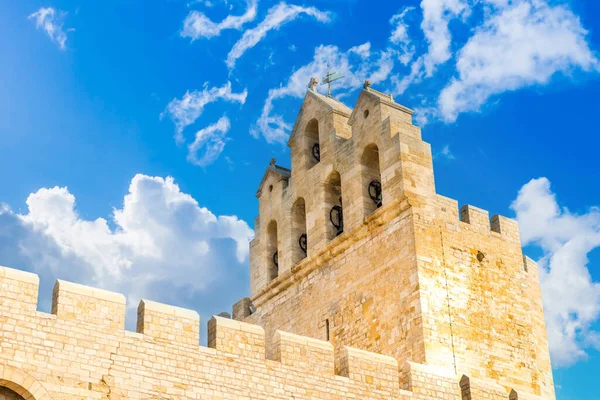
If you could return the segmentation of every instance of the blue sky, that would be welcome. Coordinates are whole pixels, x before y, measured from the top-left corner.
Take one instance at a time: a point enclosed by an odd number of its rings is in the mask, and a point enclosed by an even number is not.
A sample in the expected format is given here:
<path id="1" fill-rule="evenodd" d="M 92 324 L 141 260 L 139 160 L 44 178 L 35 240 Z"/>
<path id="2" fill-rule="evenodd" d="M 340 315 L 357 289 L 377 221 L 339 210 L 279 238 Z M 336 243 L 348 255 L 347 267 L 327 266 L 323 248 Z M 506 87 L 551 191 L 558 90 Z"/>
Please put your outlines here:
<path id="1" fill-rule="evenodd" d="M 436 0 L 388 2 L 329 0 L 281 3 L 258 0 L 180 0 L 79 2 L 70 0 L 3 2 L 0 22 L 0 264 L 33 271 L 42 276 L 41 309 L 48 309 L 54 278 L 68 279 L 126 293 L 131 307 L 127 326 L 132 326 L 133 310 L 142 296 L 198 310 L 204 320 L 248 294 L 247 244 L 257 210 L 255 190 L 271 157 L 289 166 L 289 154 L 285 142 L 311 75 L 322 77 L 329 64 L 346 77 L 335 85 L 334 95 L 352 107 L 364 79 L 369 78 L 376 89 L 392 93 L 397 102 L 414 109 L 425 140 L 432 144 L 438 193 L 520 220 L 526 253 L 540 262 L 558 399 L 597 399 L 600 391 L 589 384 L 600 368 L 600 249 L 599 135 L 595 117 L 600 113 L 600 62 L 600 3 L 581 0 Z"/>

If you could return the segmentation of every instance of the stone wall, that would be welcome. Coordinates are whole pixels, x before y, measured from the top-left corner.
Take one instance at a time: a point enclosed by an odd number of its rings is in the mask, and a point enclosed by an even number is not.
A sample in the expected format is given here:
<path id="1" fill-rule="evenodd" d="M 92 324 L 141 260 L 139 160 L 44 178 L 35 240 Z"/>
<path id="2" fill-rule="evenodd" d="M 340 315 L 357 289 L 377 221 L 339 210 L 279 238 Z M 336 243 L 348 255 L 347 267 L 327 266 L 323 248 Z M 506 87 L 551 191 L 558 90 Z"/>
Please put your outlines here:
<path id="1" fill-rule="evenodd" d="M 209 323 L 209 347 L 199 347 L 197 333 L 198 317 L 195 312 L 144 300 L 139 309 L 138 332 L 123 331 L 124 303 L 122 295 L 61 281 L 56 284 L 51 315 L 36 310 L 39 280 L 35 274 L 0 267 L 0 388 L 2 395 L 7 396 L 8 389 L 27 399 L 307 399 L 437 399 L 460 400 L 466 390 L 474 391 L 449 369 L 412 363 L 400 363 L 394 358 L 346 347 L 336 351 L 331 343 L 277 331 L 273 337 L 266 337 L 262 327 L 214 316 Z M 499 398 L 518 398 L 519 394 L 506 389 Z M 271 358 L 266 358 L 266 341 L 273 350 Z M 341 365 L 340 372 L 335 373 L 334 364 Z"/>
<path id="2" fill-rule="evenodd" d="M 553 398 L 554 389 L 536 264 L 523 257 L 517 221 L 496 215 L 490 219 L 487 211 L 468 205 L 461 207 L 459 218 L 457 201 L 437 195 L 437 213 L 415 219 L 419 283 L 421 295 L 426 355 L 426 362 L 459 370 L 475 378 L 486 378 L 505 386 L 521 388 L 529 392 Z"/>
<path id="3" fill-rule="evenodd" d="M 420 315 L 410 311 L 420 307 L 416 280 L 412 280 L 416 267 L 414 235 L 411 223 L 413 216 L 406 204 L 394 203 L 383 207 L 377 217 L 362 227 L 343 234 L 335 239 L 320 252 L 306 259 L 291 270 L 284 273 L 266 290 L 252 300 L 258 311 L 245 318 L 246 322 L 261 325 L 270 336 L 278 329 L 323 340 L 329 339 L 337 348 L 347 345 L 391 356 L 401 361 L 408 360 L 419 362 L 425 359 Z"/>

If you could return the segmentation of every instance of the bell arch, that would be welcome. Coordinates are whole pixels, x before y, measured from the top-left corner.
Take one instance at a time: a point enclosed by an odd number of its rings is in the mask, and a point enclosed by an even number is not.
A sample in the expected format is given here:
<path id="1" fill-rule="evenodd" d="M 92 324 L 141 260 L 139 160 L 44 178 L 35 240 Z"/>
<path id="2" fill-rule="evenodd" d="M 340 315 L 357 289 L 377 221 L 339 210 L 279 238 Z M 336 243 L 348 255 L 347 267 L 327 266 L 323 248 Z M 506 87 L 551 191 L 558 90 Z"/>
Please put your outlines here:
<path id="1" fill-rule="evenodd" d="M 45 389 L 41 383 L 36 380 L 30 375 L 13 367 L 6 365 L 0 366 L 0 389 L 4 388 L 13 392 L 25 400 L 51 400 L 52 398 L 49 392 Z"/>
<path id="2" fill-rule="evenodd" d="M 365 147 L 360 160 L 361 168 L 361 181 L 364 216 L 367 216 L 383 205 L 383 195 L 381 175 L 379 151 L 378 147 L 373 142 Z"/>
<path id="3" fill-rule="evenodd" d="M 267 229 L 266 257 L 265 261 L 267 266 L 267 276 L 269 282 L 278 277 L 279 269 L 279 256 L 278 235 L 277 222 L 273 220 L 268 223 Z"/>
<path id="4" fill-rule="evenodd" d="M 320 162 L 321 152 L 321 146 L 319 130 L 319 123 L 317 119 L 313 118 L 307 123 L 304 136 L 305 150 L 307 158 L 307 169 L 311 168 L 315 165 Z"/>
<path id="5" fill-rule="evenodd" d="M 299 197 L 294 203 L 291 210 L 292 216 L 292 233 L 291 238 L 292 242 L 291 246 L 292 260 L 292 265 L 296 264 L 307 256 L 308 248 L 308 241 L 306 219 L 306 203 L 303 197 Z"/>
<path id="6" fill-rule="evenodd" d="M 327 220 L 326 237 L 328 241 L 333 239 L 342 233 L 344 229 L 342 194 L 341 177 L 338 171 L 332 171 L 325 182 L 325 207 L 327 214 Z"/>

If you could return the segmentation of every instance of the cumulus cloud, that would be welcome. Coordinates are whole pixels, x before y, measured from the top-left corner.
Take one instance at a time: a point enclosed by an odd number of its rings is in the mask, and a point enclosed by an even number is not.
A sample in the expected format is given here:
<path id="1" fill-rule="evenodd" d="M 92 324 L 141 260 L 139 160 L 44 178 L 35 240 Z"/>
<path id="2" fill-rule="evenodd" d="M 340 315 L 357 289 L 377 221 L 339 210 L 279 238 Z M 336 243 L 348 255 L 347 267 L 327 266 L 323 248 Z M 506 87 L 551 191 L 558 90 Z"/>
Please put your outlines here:
<path id="1" fill-rule="evenodd" d="M 264 20 L 255 27 L 246 31 L 238 42 L 236 42 L 227 57 L 226 64 L 231 70 L 235 65 L 236 61 L 249 49 L 253 47 L 266 36 L 269 31 L 278 29 L 283 25 L 294 20 L 301 15 L 308 15 L 320 22 L 325 23 L 330 21 L 332 16 L 327 12 L 323 12 L 313 7 L 304 7 L 282 3 L 279 4 L 269 9 Z"/>
<path id="2" fill-rule="evenodd" d="M 214 124 L 199 130 L 195 136 L 195 140 L 188 147 L 188 161 L 195 165 L 202 167 L 205 167 L 215 162 L 224 149 L 227 140 L 226 136 L 230 128 L 230 120 L 225 116 L 223 116 Z M 201 150 L 204 150 L 202 155 L 198 155 Z"/>
<path id="3" fill-rule="evenodd" d="M 306 92 L 308 83 L 311 77 L 324 77 L 329 69 L 343 74 L 343 78 L 335 83 L 332 89 L 340 93 L 337 97 L 342 97 L 350 91 L 360 87 L 365 79 L 370 79 L 373 84 L 386 80 L 394 65 L 390 52 L 372 52 L 370 48 L 370 42 L 350 48 L 347 52 L 340 51 L 337 46 L 318 46 L 315 50 L 313 60 L 309 63 L 297 69 L 289 78 L 286 85 L 270 89 L 261 114 L 256 124 L 251 130 L 251 134 L 255 137 L 263 136 L 270 143 L 285 143 L 288 138 L 292 125 L 284 120 L 283 115 L 271 115 L 273 110 L 273 101 L 286 97 L 302 98 Z"/>
<path id="4" fill-rule="evenodd" d="M 500 11 L 491 15 L 475 32 L 458 54 L 457 67 L 458 77 L 452 80 L 448 86 L 444 88 L 439 97 L 439 107 L 442 117 L 447 121 L 454 121 L 459 113 L 478 110 L 492 96 L 500 93 L 538 84 L 547 84 L 552 76 L 559 72 L 568 73 L 577 68 L 585 71 L 598 70 L 600 64 L 586 42 L 586 31 L 582 26 L 580 20 L 565 5 L 550 6 L 543 1 L 532 0 L 512 3 L 495 2 Z"/>
<path id="5" fill-rule="evenodd" d="M 201 91 L 197 90 L 191 92 L 187 91 L 181 99 L 176 98 L 171 101 L 161 115 L 161 118 L 168 116 L 174 123 L 176 127 L 176 133 L 175 137 L 178 143 L 183 142 L 183 130 L 188 126 L 192 124 L 199 118 L 207 104 L 222 100 L 229 102 L 244 104 L 247 96 L 247 89 L 239 93 L 233 93 L 231 86 L 231 82 L 227 82 L 224 86 L 208 88 L 208 83 L 205 83 L 204 87 Z"/>
<path id="6" fill-rule="evenodd" d="M 229 29 L 240 30 L 245 24 L 254 20 L 257 14 L 257 0 L 248 0 L 246 6 L 246 10 L 243 14 L 238 16 L 230 15 L 220 22 L 217 23 L 212 21 L 204 14 L 198 11 L 191 11 L 187 16 L 184 21 L 183 27 L 180 33 L 181 37 L 189 37 L 193 41 L 202 38 L 209 38 L 220 35 L 221 31 Z"/>
<path id="7" fill-rule="evenodd" d="M 600 283 L 593 281 L 587 266 L 589 253 L 600 246 L 600 208 L 594 206 L 585 214 L 577 215 L 559 205 L 546 177 L 532 180 L 523 186 L 511 207 L 515 212 L 520 225 L 523 245 L 536 245 L 543 251 L 544 255 L 539 261 L 540 275 L 549 343 L 554 367 L 565 367 L 587 357 L 586 350 L 592 347 L 600 348 L 599 333 L 593 330 L 591 325 L 600 319 Z"/>
<path id="8" fill-rule="evenodd" d="M 37 28 L 45 32 L 48 37 L 55 43 L 56 43 L 61 50 L 65 50 L 66 46 L 67 34 L 63 27 L 64 23 L 64 18 L 67 13 L 63 11 L 57 10 L 51 7 L 42 8 L 28 16 L 28 19 L 34 20 Z"/>
<path id="9" fill-rule="evenodd" d="M 171 177 L 163 178 L 138 174 L 132 180 L 122 207 L 114 210 L 110 219 L 99 218 L 91 220 L 82 217 L 75 207 L 75 196 L 65 187 L 43 188 L 27 197 L 27 213 L 21 214 L 15 213 L 6 206 L 0 207 L 0 264 L 32 271 L 41 275 L 45 284 L 51 284 L 56 277 L 105 288 L 126 294 L 132 308 L 144 297 L 176 304 L 188 304 L 184 298 L 212 291 L 212 287 L 219 284 L 227 286 L 226 274 L 233 278 L 238 274 L 236 270 L 244 268 L 248 257 L 248 243 L 254 233 L 247 223 L 234 216 L 216 216 L 189 195 L 182 192 Z"/>

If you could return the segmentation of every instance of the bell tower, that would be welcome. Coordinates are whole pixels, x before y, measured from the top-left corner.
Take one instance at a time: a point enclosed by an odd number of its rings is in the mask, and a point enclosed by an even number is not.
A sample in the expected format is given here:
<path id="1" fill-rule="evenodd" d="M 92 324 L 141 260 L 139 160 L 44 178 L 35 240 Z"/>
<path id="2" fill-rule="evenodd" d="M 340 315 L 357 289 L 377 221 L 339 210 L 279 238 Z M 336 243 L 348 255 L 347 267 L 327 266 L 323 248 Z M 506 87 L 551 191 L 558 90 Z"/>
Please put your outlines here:
<path id="1" fill-rule="evenodd" d="M 552 399 L 554 391 L 537 270 L 534 261 L 523 257 L 517 222 L 501 216 L 489 217 L 487 211 L 468 205 L 458 208 L 458 202 L 436 193 L 430 145 L 422 140 L 420 128 L 412 124 L 413 111 L 395 102 L 392 96 L 377 91 L 366 81 L 352 110 L 332 97 L 318 94 L 314 77 L 310 83 L 288 143 L 291 151 L 291 170 L 270 163 L 257 191 L 259 214 L 255 221 L 255 238 L 250 244 L 250 297 L 234 304 L 233 318 L 263 326 L 268 339 L 281 330 L 332 342 L 336 351 L 348 346 L 395 357 L 401 364 L 405 361 L 432 365 L 452 372 L 486 380 Z"/>

